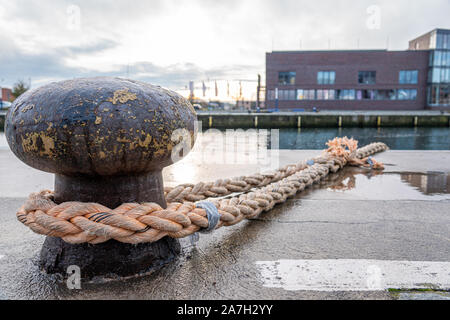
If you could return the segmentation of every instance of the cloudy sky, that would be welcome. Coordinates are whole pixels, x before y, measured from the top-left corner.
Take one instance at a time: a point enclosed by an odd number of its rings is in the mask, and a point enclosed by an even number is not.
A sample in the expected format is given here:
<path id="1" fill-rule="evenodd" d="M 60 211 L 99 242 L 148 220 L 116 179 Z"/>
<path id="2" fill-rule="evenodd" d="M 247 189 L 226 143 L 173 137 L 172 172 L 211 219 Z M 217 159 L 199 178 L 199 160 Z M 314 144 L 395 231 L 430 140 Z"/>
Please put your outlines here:
<path id="1" fill-rule="evenodd" d="M 80 0 L 64 1 L 0 0 L 0 86 L 10 86 L 19 79 L 30 80 L 33 87 L 57 80 L 85 76 L 108 75 L 127 77 L 150 82 L 174 89 L 184 88 L 191 79 L 197 84 L 207 80 L 255 79 L 258 73 L 264 74 L 265 52 L 276 50 L 357 49 L 382 49 L 401 50 L 406 49 L 409 40 L 437 27 L 450 28 L 450 0 L 310 0 L 306 1 L 300 0 L 161 0 L 132 1 Z"/>

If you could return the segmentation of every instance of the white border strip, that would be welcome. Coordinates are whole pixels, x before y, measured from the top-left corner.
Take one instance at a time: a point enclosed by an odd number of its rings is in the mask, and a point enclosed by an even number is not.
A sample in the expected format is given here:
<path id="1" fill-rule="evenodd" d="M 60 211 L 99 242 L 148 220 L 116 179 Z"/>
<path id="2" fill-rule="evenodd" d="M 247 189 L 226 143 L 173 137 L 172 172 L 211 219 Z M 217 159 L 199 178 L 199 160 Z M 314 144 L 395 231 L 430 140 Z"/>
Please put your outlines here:
<path id="1" fill-rule="evenodd" d="M 419 289 L 430 288 L 442 290 L 450 290 L 450 262 L 404 261 L 364 260 L 332 259 L 334 260 L 293 260 L 261 261 L 255 262 L 260 271 L 263 286 L 271 288 L 280 288 L 290 291 L 376 291 L 390 289 Z"/>

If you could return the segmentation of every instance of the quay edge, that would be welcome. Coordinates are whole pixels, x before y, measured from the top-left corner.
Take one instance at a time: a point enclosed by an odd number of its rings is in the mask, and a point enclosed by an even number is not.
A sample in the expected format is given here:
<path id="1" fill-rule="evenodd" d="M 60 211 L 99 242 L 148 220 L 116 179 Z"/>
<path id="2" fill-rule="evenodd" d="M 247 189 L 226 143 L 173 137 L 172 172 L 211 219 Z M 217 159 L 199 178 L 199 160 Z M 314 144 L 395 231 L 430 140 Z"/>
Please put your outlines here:
<path id="1" fill-rule="evenodd" d="M 450 113 L 427 112 L 404 112 L 400 113 L 376 112 L 364 113 L 352 112 L 322 112 L 318 113 L 304 112 L 253 113 L 202 112 L 197 114 L 198 121 L 201 121 L 203 129 L 214 128 L 260 128 L 264 129 L 273 128 L 307 128 L 354 127 L 450 127 Z M 0 112 L 0 132 L 4 131 L 6 112 Z"/>
<path id="2" fill-rule="evenodd" d="M 361 113 L 355 112 L 351 113 L 327 112 L 320 113 L 300 112 L 258 113 L 222 113 L 213 112 L 209 113 L 197 113 L 198 120 L 202 122 L 203 129 L 214 128 L 261 128 L 265 129 L 270 128 L 300 128 L 347 127 L 450 127 L 450 114 L 414 112 L 396 113 L 387 113 L 383 112 L 377 113 Z"/>

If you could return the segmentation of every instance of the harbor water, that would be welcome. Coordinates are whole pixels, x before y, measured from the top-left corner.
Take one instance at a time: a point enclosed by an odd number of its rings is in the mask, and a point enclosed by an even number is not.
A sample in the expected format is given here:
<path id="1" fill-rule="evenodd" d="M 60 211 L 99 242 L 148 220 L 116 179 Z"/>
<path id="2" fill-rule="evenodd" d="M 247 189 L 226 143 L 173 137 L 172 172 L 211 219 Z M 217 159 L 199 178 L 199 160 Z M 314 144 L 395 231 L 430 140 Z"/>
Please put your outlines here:
<path id="1" fill-rule="evenodd" d="M 268 141 L 268 149 L 295 150 L 321 150 L 325 148 L 325 143 L 330 140 L 336 137 L 352 137 L 358 140 L 360 146 L 365 145 L 375 141 L 384 142 L 393 150 L 450 150 L 450 128 L 443 127 L 435 128 L 424 127 L 420 128 L 410 128 L 404 127 L 402 128 L 308 128 L 297 129 L 293 128 L 277 129 L 259 129 L 229 130 L 208 129 L 199 135 L 199 139 L 207 139 L 211 140 L 222 135 L 223 140 L 228 133 L 238 139 L 247 137 L 250 131 L 260 135 L 266 135 L 269 141 L 272 135 L 278 135 L 278 144 L 272 144 Z M 0 132 L 0 149 L 8 148 L 8 146 L 4 132 Z"/>

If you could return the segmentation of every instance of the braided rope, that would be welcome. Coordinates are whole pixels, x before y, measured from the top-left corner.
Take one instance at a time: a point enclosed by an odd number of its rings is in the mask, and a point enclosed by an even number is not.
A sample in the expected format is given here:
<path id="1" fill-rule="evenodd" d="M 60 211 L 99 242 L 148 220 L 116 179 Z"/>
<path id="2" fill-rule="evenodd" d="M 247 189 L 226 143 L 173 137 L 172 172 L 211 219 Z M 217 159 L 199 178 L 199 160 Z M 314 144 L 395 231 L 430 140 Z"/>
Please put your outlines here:
<path id="1" fill-rule="evenodd" d="M 275 171 L 262 174 L 258 173 L 246 176 L 236 177 L 229 179 L 219 179 L 213 182 L 200 182 L 196 184 L 181 184 L 175 187 L 165 187 L 164 190 L 165 197 L 167 202 L 183 202 L 187 201 L 194 202 L 200 201 L 209 198 L 223 197 L 237 192 L 241 193 L 246 192 L 254 188 L 260 188 L 279 181 L 300 171 L 307 167 L 307 162 L 303 161 L 296 164 L 289 164 Z M 355 150 L 358 142 L 352 139 L 343 138 L 330 141 L 331 145 L 329 150 L 335 150 L 339 143 Z M 361 155 L 361 159 L 370 154 Z M 354 164 L 364 165 L 366 164 L 361 162 Z M 344 156 L 343 153 L 336 156 Z"/>
<path id="2" fill-rule="evenodd" d="M 113 239 L 121 242 L 135 244 L 145 242 L 154 242 L 165 236 L 176 238 L 182 238 L 193 234 L 198 231 L 212 229 L 206 210 L 192 202 L 171 202 L 166 209 L 154 203 L 126 203 L 114 209 L 95 203 L 67 202 L 58 205 L 53 202 L 53 195 L 51 191 L 46 190 L 38 193 L 33 193 L 17 213 L 17 219 L 36 233 L 56 237 L 61 237 L 64 241 L 74 244 L 87 242 L 93 244 L 97 244 Z M 322 155 L 307 162 L 302 162 L 298 165 L 290 166 L 288 170 L 278 170 L 284 177 L 274 182 L 264 184 L 250 192 L 223 199 L 206 199 L 217 208 L 220 218 L 215 228 L 234 225 L 245 219 L 254 219 L 262 212 L 271 210 L 276 204 L 284 202 L 290 197 L 310 186 L 320 181 L 331 172 L 335 173 L 346 165 L 354 165 L 378 168 L 383 168 L 381 164 L 372 159 L 370 165 L 366 157 L 388 149 L 384 143 L 374 143 L 357 150 L 353 140 L 341 140 L 339 145 L 332 146 Z M 203 197 L 210 193 L 202 193 Z M 289 172 L 289 175 L 280 172 Z"/>
<path id="3" fill-rule="evenodd" d="M 165 187 L 164 189 L 165 197 L 168 202 L 179 202 L 190 201 L 194 202 L 203 200 L 208 198 L 223 197 L 238 192 L 246 192 L 254 188 L 259 188 L 281 180 L 293 174 L 306 168 L 308 164 L 304 161 L 297 164 L 291 164 L 283 167 L 273 172 L 264 173 L 262 174 L 258 173 L 246 176 L 236 177 L 229 179 L 219 179 L 213 182 L 200 182 L 196 184 L 182 184 L 175 187 Z"/>

